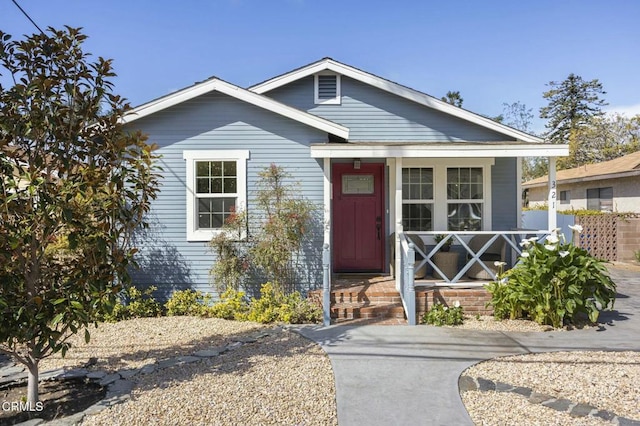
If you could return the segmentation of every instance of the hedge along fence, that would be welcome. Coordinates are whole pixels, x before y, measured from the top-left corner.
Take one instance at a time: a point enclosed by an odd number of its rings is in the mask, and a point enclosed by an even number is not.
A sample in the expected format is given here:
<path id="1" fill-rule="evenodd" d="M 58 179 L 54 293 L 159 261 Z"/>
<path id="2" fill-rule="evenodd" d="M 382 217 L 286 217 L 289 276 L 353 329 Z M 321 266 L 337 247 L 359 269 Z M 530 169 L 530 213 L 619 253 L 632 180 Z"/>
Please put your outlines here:
<path id="1" fill-rule="evenodd" d="M 630 262 L 635 260 L 635 252 L 640 249 L 640 214 L 626 213 L 606 213 L 583 211 L 574 211 L 569 214 L 562 212 L 558 212 L 558 224 L 580 224 L 584 229 L 576 244 L 585 249 L 593 256 L 601 260 Z M 547 229 L 547 212 L 538 210 L 523 211 L 523 227 L 533 229 Z M 571 233 L 564 231 L 563 225 L 563 231 L 567 240 L 571 240 Z"/>

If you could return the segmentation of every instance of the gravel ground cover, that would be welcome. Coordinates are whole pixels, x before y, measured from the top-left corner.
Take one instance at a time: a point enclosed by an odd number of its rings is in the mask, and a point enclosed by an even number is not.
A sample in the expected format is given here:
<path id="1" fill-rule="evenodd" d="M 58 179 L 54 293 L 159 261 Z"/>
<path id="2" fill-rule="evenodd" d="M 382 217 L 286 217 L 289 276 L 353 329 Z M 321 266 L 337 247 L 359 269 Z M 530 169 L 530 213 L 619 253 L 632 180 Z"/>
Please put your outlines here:
<path id="1" fill-rule="evenodd" d="M 477 364 L 465 371 L 463 375 L 491 380 L 530 388 L 537 392 L 560 398 L 568 399 L 575 403 L 584 403 L 632 419 L 640 421 L 640 393 L 637 385 L 640 381 L 640 353 L 628 351 L 624 352 L 613 352 L 593 351 L 591 352 L 556 352 L 520 355 L 495 359 Z M 518 395 L 493 392 L 483 392 L 473 391 L 462 393 L 463 401 L 470 415 L 476 424 L 513 424 L 513 415 L 537 416 L 543 424 L 545 419 L 551 421 L 562 414 L 568 418 L 566 422 L 554 424 L 598 424 L 599 420 L 583 418 L 577 419 L 551 409 L 530 403 Z M 525 424 L 533 424 L 526 420 Z"/>
<path id="2" fill-rule="evenodd" d="M 81 332 L 71 337 L 70 341 L 73 346 L 63 359 L 59 353 L 40 362 L 40 372 L 63 367 L 78 367 L 91 364 L 90 368 L 108 371 L 119 370 L 125 368 L 139 368 L 149 363 L 182 355 L 188 355 L 201 349 L 226 344 L 231 336 L 238 337 L 266 327 L 256 323 L 227 321 L 213 318 L 207 319 L 185 316 L 174 316 L 172 317 L 141 318 L 113 323 L 100 323 L 97 328 L 90 327 L 91 339 L 87 345 L 84 340 L 84 333 Z"/>
<path id="3" fill-rule="evenodd" d="M 214 358 L 199 362 L 175 367 L 144 376 L 137 376 L 131 399 L 125 403 L 116 405 L 96 415 L 85 418 L 83 425 L 283 425 L 337 425 L 334 381 L 331 366 L 327 356 L 319 347 L 298 335 L 285 330 L 280 333 L 243 346 Z"/>

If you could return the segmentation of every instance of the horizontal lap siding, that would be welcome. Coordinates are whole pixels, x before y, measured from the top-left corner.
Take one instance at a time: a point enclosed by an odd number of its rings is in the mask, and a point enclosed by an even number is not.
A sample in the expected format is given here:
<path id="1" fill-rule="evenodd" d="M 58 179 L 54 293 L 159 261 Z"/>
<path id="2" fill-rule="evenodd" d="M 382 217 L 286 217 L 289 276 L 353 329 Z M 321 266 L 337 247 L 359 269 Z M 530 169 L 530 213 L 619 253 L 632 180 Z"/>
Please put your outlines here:
<path id="1" fill-rule="evenodd" d="M 284 103 L 349 127 L 350 131 L 349 141 L 413 141 L 430 142 L 499 141 L 511 140 L 511 138 L 408 100 L 352 79 L 341 76 L 341 87 L 342 103 L 338 105 L 314 105 L 314 84 L 313 77 L 303 78 L 265 94 Z"/>
<path id="2" fill-rule="evenodd" d="M 248 209 L 255 213 L 254 197 L 258 173 L 273 163 L 282 166 L 293 175 L 292 181 L 298 182 L 304 196 L 321 207 L 323 200 L 323 177 L 322 170 L 317 160 L 309 157 L 309 142 L 326 142 L 327 134 L 286 118 L 220 94 L 208 94 L 133 122 L 130 127 L 141 130 L 149 135 L 149 142 L 159 144 L 158 152 L 162 157 L 157 165 L 163 168 L 159 197 L 153 202 L 150 216 L 151 228 L 139 239 L 141 251 L 139 261 L 142 268 L 133 274 L 135 280 L 140 286 L 157 285 L 162 296 L 168 296 L 174 289 L 192 288 L 209 292 L 213 291 L 209 279 L 209 271 L 215 259 L 205 242 L 186 242 L 186 163 L 183 157 L 183 150 L 198 150 L 249 149 L 250 158 L 247 164 L 247 179 Z M 321 248 L 321 240 L 316 245 Z"/>

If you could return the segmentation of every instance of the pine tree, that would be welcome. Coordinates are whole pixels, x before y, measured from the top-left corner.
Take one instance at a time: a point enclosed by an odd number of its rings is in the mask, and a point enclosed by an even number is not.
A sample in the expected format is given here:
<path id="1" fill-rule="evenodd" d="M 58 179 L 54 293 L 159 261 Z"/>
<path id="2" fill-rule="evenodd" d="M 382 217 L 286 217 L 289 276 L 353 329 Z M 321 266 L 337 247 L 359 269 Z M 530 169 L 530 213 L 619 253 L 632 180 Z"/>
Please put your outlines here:
<path id="1" fill-rule="evenodd" d="M 540 117 L 549 120 L 546 125 L 547 131 L 544 136 L 553 143 L 569 143 L 571 133 L 576 131 L 581 127 L 588 124 L 590 118 L 603 115 L 601 107 L 608 105 L 601 97 L 605 92 L 602 85 L 597 79 L 585 81 L 581 77 L 571 73 L 563 82 L 552 81 L 547 84 L 551 89 L 543 93 L 543 98 L 548 100 L 548 105 L 540 109 Z"/>

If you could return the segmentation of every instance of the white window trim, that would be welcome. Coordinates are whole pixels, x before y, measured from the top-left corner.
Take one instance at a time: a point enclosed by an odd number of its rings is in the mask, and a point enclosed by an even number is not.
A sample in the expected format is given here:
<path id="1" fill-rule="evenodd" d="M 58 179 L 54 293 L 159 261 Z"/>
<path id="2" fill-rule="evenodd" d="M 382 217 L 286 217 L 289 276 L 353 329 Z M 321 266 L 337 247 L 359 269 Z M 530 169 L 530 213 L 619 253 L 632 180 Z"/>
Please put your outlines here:
<path id="1" fill-rule="evenodd" d="M 468 167 L 478 167 L 483 169 L 483 210 L 482 231 L 490 231 L 492 228 L 492 214 L 491 207 L 492 203 L 491 184 L 491 168 L 495 162 L 493 158 L 466 159 L 444 158 L 433 159 L 419 158 L 405 158 L 402 164 L 402 168 L 410 168 L 414 167 L 433 168 L 434 172 L 433 223 L 434 231 L 444 231 L 448 229 L 447 213 L 447 209 L 440 206 L 447 206 L 449 202 L 456 202 L 453 200 L 448 200 L 447 195 L 447 168 Z"/>
<path id="2" fill-rule="evenodd" d="M 340 74 L 332 73 L 328 73 L 319 73 L 314 75 L 314 100 L 315 104 L 320 105 L 341 104 L 341 78 Z M 319 99 L 319 76 L 327 76 L 325 75 L 336 76 L 336 97 L 328 99 Z"/>
<path id="3" fill-rule="evenodd" d="M 237 209 L 242 210 L 246 208 L 247 202 L 247 161 L 250 156 L 249 150 L 185 150 L 183 153 L 183 158 L 186 162 L 186 235 L 187 241 L 193 242 L 204 241 L 209 241 L 215 236 L 224 231 L 217 229 L 198 229 L 195 204 L 197 202 L 195 176 L 195 165 L 196 161 L 236 161 L 237 183 Z"/>

